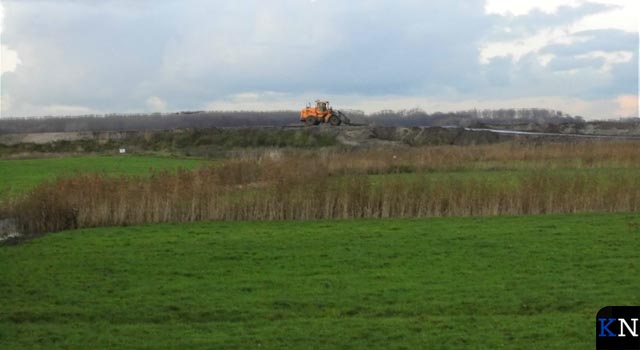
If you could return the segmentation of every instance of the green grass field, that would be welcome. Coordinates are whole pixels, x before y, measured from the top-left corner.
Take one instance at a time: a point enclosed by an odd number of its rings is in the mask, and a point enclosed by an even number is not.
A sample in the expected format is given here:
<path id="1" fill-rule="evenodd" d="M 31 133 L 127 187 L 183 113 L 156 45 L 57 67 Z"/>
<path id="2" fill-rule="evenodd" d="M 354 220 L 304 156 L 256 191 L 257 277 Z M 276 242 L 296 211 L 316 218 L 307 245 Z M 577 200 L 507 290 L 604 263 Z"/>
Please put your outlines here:
<path id="1" fill-rule="evenodd" d="M 16 160 L 0 160 L 0 198 L 9 196 L 18 195 L 27 191 L 42 182 L 60 176 L 67 176 L 79 173 L 106 173 L 112 175 L 121 175 L 146 174 L 150 169 L 163 170 L 171 170 L 179 168 L 192 168 L 201 163 L 199 159 L 187 159 L 151 156 L 142 156 L 126 155 L 124 156 L 91 156 L 56 158 Z"/>
<path id="2" fill-rule="evenodd" d="M 516 217 L 288 222 L 223 222 L 88 229 L 53 234 L 15 246 L 0 246 L 0 348 L 7 349 L 308 349 L 589 349 L 594 347 L 594 320 L 597 310 L 606 305 L 640 305 L 638 289 L 640 238 L 640 215 L 623 213 Z"/>

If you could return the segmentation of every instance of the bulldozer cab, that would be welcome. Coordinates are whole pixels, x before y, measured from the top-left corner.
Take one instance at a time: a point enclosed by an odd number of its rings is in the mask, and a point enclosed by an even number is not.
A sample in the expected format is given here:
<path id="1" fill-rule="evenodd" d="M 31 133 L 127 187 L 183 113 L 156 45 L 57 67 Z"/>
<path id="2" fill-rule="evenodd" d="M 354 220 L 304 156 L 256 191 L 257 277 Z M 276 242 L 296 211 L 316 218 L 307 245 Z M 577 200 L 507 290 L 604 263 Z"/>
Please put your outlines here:
<path id="1" fill-rule="evenodd" d="M 323 101 L 317 100 L 316 103 L 316 108 L 317 112 L 322 113 L 326 112 L 329 102 L 327 101 Z"/>

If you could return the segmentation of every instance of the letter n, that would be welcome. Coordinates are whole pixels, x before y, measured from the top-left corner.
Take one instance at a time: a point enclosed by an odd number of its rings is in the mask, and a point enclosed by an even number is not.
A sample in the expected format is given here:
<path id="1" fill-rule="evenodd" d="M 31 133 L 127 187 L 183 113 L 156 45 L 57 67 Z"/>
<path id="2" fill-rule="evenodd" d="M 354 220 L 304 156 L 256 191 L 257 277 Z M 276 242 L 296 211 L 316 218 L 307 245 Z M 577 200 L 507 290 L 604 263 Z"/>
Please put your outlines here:
<path id="1" fill-rule="evenodd" d="M 637 328 L 637 324 L 638 318 L 635 318 L 631 319 L 633 326 L 633 330 L 630 326 L 625 319 L 619 318 L 618 320 L 620 323 L 620 332 L 619 337 L 625 337 L 625 331 L 624 333 L 625 326 L 627 329 L 632 337 L 638 337 Z"/>

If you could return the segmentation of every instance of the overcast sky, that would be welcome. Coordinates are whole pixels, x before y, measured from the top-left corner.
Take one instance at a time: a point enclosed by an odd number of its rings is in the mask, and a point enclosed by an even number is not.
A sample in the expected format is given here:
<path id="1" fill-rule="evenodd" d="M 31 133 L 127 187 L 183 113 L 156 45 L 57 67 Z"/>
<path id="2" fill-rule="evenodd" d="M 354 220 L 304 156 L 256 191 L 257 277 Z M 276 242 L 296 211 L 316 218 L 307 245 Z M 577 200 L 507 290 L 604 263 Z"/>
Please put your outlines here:
<path id="1" fill-rule="evenodd" d="M 420 108 L 430 111 L 447 111 L 480 108 L 517 108 L 534 107 L 556 109 L 587 118 L 607 118 L 638 115 L 638 31 L 640 8 L 638 0 L 522 0 L 353 0 L 248 0 L 226 1 L 188 0 L 165 1 L 159 0 L 1 0 L 1 117 L 43 115 L 72 115 L 92 113 L 198 110 L 261 110 L 298 109 L 317 98 L 328 99 L 338 108 L 369 111 Z"/>

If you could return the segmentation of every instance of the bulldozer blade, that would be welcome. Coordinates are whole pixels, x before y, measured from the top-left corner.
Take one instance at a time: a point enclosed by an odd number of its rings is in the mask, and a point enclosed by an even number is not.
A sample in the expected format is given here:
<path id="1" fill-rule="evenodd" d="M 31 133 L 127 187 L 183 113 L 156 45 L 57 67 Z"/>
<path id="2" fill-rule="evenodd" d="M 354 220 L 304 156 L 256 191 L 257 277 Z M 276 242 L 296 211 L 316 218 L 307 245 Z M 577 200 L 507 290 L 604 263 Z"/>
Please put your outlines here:
<path id="1" fill-rule="evenodd" d="M 338 111 L 338 117 L 340 118 L 341 122 L 345 124 L 346 125 L 354 125 L 350 122 L 352 121 L 343 113 L 344 112 Z"/>

